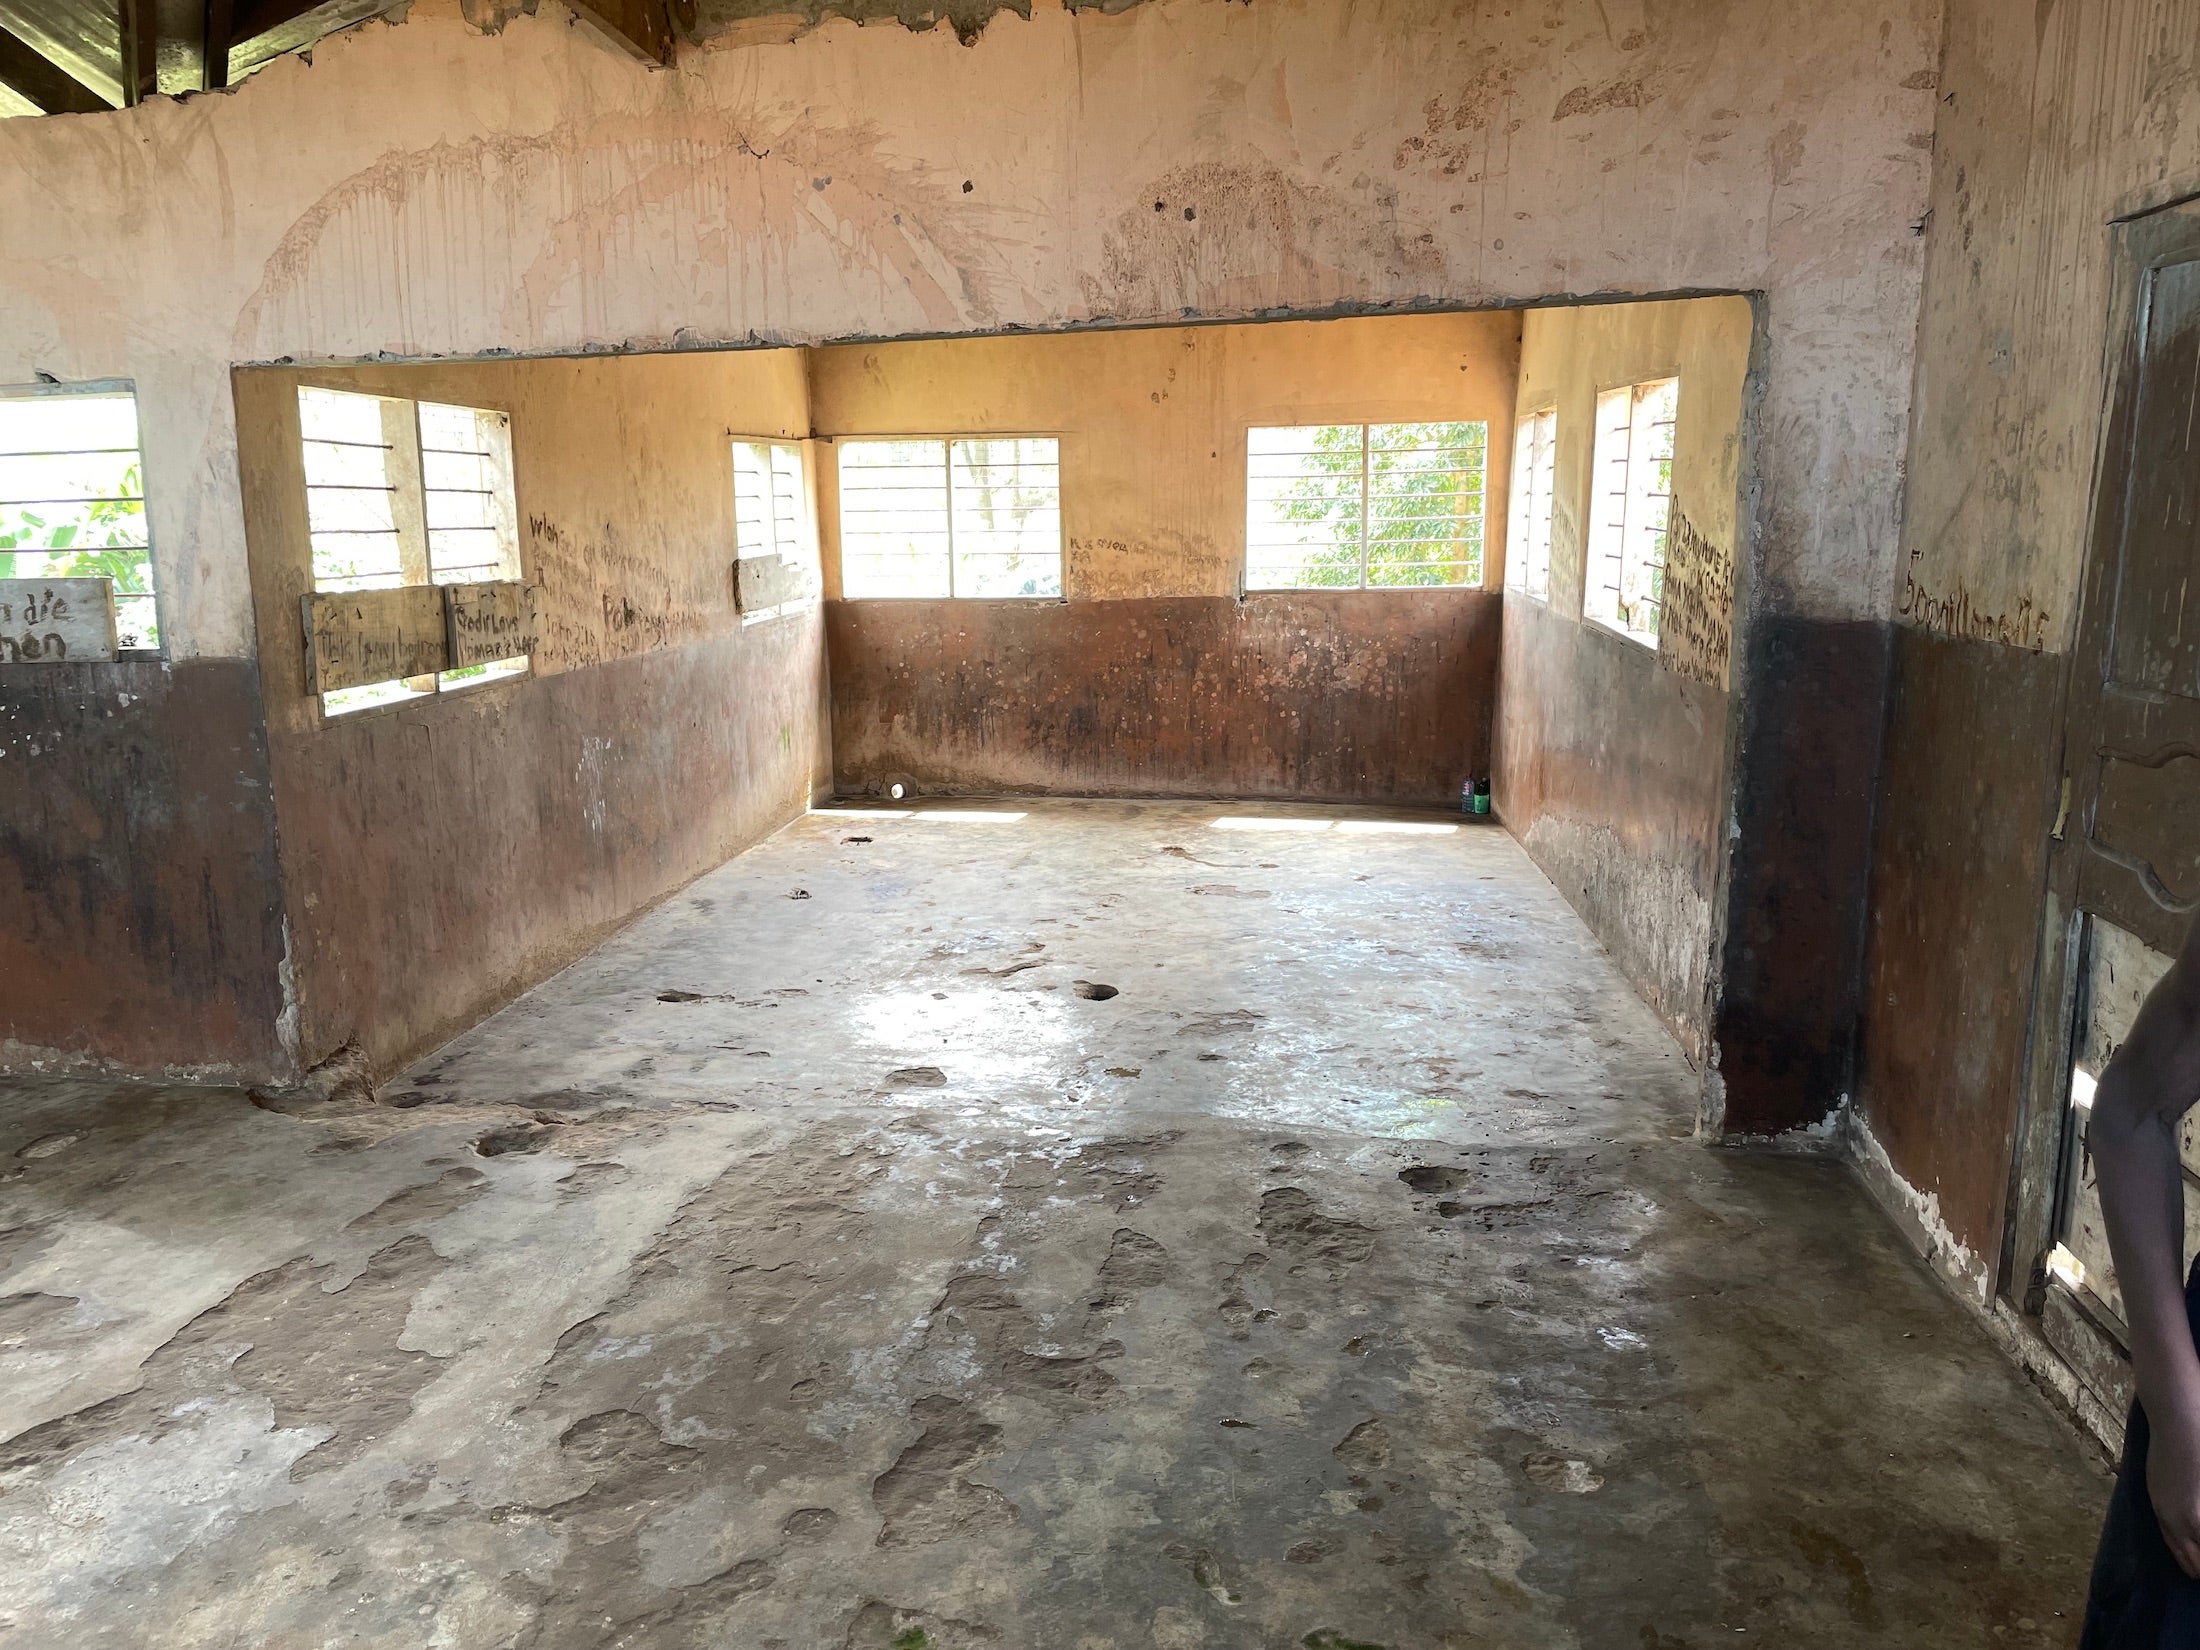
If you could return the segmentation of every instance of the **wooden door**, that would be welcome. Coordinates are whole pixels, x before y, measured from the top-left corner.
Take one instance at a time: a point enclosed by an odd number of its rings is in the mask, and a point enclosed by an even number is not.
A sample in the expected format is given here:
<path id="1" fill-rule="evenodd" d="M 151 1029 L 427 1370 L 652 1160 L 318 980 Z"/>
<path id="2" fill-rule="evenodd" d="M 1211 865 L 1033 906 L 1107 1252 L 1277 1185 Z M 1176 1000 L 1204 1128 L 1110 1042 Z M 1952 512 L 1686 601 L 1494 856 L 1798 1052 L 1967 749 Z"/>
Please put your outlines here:
<path id="1" fill-rule="evenodd" d="M 2051 852 L 2039 1009 L 2004 1282 L 2020 1285 L 2042 1331 L 2106 1409 L 2119 1413 L 2130 1397 L 2122 1311 L 2083 1140 L 2094 1082 L 2200 907 L 2200 202 L 2116 225 L 2108 419 L 2096 477 L 2089 556 L 2067 701 L 2063 797 Z M 2188 1257 L 2200 1234 L 2200 1149 L 2187 1127 Z"/>

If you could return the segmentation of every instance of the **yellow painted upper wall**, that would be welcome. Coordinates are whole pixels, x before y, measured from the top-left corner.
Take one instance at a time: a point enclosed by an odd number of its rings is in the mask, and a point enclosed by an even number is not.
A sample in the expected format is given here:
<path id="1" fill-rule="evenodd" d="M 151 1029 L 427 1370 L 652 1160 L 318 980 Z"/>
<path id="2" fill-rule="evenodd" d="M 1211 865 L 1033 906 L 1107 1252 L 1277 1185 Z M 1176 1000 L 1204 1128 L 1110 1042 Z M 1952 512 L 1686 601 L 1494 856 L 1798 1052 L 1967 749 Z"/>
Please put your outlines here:
<path id="1" fill-rule="evenodd" d="M 1713 559 L 1689 593 L 1668 588 L 1667 629 L 1676 633 L 1693 619 L 1717 636 L 1730 627 L 1733 559 L 1737 548 L 1742 415 L 1754 324 L 1752 306 L 1742 297 L 1537 309 L 1525 314 L 1516 415 L 1556 408 L 1559 423 L 1554 468 L 1550 607 L 1577 620 L 1582 616 L 1590 507 L 1596 398 L 1605 389 L 1671 376 L 1681 380 L 1675 436 L 1673 531 L 1684 520 L 1692 525 Z M 1715 673 L 1688 666 L 1686 672 L 1725 686 L 1723 651 Z M 1660 646 L 1674 664 L 1681 665 L 1681 648 Z M 1700 603 L 1698 611 L 1682 611 L 1688 596 Z"/>
<path id="2" fill-rule="evenodd" d="M 305 369 L 248 369 L 237 374 L 240 458 L 261 625 L 281 627 L 284 646 L 267 646 L 269 713 L 314 714 L 295 665 L 298 598 L 312 588 L 296 392 L 302 384 L 509 412 L 523 577 L 540 585 L 536 671 L 543 675 L 681 643 L 739 626 L 731 577 L 735 555 L 730 440 L 735 435 L 804 438 L 810 421 L 802 351 L 782 349 L 645 356 L 501 360 Z"/>
<path id="3" fill-rule="evenodd" d="M 1065 595 L 1071 599 L 1237 594 L 1242 586 L 1246 521 L 1246 431 L 1255 426 L 1323 423 L 1481 421 L 1489 425 L 1484 585 L 1501 585 L 1511 411 L 1521 329 L 1517 312 L 1484 312 L 899 342 L 820 349 L 810 355 L 813 414 L 821 437 L 910 434 L 1055 434 L 1061 441 Z M 829 594 L 839 594 L 833 447 L 821 444 L 820 494 Z"/>

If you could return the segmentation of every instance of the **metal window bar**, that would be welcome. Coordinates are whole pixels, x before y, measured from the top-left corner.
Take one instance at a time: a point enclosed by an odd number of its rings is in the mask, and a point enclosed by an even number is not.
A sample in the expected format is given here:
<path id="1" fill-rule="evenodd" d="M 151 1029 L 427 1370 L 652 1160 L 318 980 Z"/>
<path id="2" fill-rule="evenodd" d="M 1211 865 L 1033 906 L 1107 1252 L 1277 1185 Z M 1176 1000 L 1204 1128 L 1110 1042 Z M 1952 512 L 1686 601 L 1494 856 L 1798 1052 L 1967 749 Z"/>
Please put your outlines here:
<path id="1" fill-rule="evenodd" d="M 503 451 L 483 432 L 481 420 L 505 416 L 464 407 L 310 388 L 300 388 L 301 437 L 316 591 L 386 589 L 415 584 L 469 582 L 507 576 L 517 551 L 508 529 L 515 510 Z M 322 694 L 323 713 L 335 715 L 418 698 L 532 670 L 528 656 L 519 656 L 425 676 L 359 686 Z"/>
<path id="2" fill-rule="evenodd" d="M 488 410 L 421 401 L 415 411 L 421 459 L 422 511 L 431 581 L 439 583 L 473 582 L 516 575 L 516 548 L 504 526 L 510 507 L 501 508 L 508 494 L 508 478 L 503 472 L 498 442 L 489 432 L 489 425 L 505 416 Z"/>
<path id="3" fill-rule="evenodd" d="M 1628 631 L 1654 645 L 1660 632 L 1665 536 L 1670 524 L 1671 492 L 1669 480 L 1677 406 L 1678 380 L 1669 378 L 1632 385 L 1629 407 L 1627 531 L 1624 538 L 1621 574 L 1621 618 Z"/>
<path id="4" fill-rule="evenodd" d="M 1605 610 L 1596 615 L 1604 623 L 1625 629 L 1622 582 L 1625 548 L 1626 514 L 1632 421 L 1629 411 L 1631 403 L 1621 399 L 1631 392 L 1621 391 L 1598 396 L 1597 446 L 1594 459 L 1600 495 L 1608 512 L 1598 522 L 1604 542 L 1598 549 L 1598 590 L 1606 597 Z"/>
<path id="5" fill-rule="evenodd" d="M 1271 427 L 1273 436 L 1304 435 L 1306 444 L 1249 440 L 1247 588 L 1392 588 L 1425 582 L 1413 573 L 1435 574 L 1441 584 L 1462 584 L 1477 576 L 1485 546 L 1487 428 L 1478 421 Z M 1342 548 L 1347 528 L 1352 536 L 1349 584 L 1315 577 L 1303 552 L 1322 548 L 1305 534 L 1279 533 L 1280 521 L 1261 517 L 1297 489 L 1299 503 L 1343 505 L 1345 519 L 1303 524 L 1329 527 L 1328 548 Z M 1344 448 L 1322 446 L 1324 432 L 1351 432 L 1353 468 L 1343 473 L 1311 467 L 1306 461 L 1325 454 L 1344 457 Z M 1435 476 L 1450 483 L 1435 491 L 1420 491 L 1414 483 Z M 1439 558 L 1425 553 L 1447 547 L 1452 552 Z"/>
<path id="6" fill-rule="evenodd" d="M 992 436 L 955 439 L 948 442 L 950 594 L 962 598 L 1046 598 L 1060 595 L 1060 519 L 1059 444 L 1053 437 Z M 1029 567 L 1020 589 L 990 588 L 981 576 L 989 570 L 1013 584 Z M 1004 526 L 999 494 L 1009 495 Z M 1050 542 L 1029 542 L 1036 533 Z"/>
<path id="7" fill-rule="evenodd" d="M 954 548 L 945 439 L 902 437 L 848 441 L 838 447 L 843 588 L 856 599 L 943 598 L 951 596 Z"/>

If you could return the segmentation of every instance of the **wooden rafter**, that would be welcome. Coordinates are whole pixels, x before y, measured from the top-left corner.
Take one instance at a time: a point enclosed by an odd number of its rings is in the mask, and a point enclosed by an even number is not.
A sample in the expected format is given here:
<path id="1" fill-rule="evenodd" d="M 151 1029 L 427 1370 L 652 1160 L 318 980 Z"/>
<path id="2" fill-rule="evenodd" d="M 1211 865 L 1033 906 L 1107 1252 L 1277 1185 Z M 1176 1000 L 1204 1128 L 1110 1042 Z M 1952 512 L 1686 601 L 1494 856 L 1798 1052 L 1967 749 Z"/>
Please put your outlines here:
<path id="1" fill-rule="evenodd" d="M 398 0 L 66 0 L 67 16 L 75 19 L 83 42 L 74 48 L 66 28 L 55 38 L 14 34 L 0 25 L 0 84 L 42 112 L 86 112 L 154 97 L 220 89 L 277 56 L 310 47 L 325 36 L 388 11 Z M 607 38 L 642 61 L 670 65 L 678 41 L 693 38 L 696 0 L 573 0 L 576 11 Z M 90 70 L 69 53 L 89 54 Z"/>
<path id="2" fill-rule="evenodd" d="M 395 0 L 303 0 L 234 0 L 233 21 L 230 31 L 231 66 L 238 75 L 247 74 L 269 60 L 289 52 L 311 48 L 319 39 L 390 10 Z"/>
<path id="3" fill-rule="evenodd" d="M 592 23 L 615 43 L 643 61 L 669 66 L 673 60 L 677 35 L 674 16 L 680 0 L 668 5 L 667 0 L 569 0 L 575 11 Z"/>
<path id="4" fill-rule="evenodd" d="M 227 86 L 229 57 L 234 37 L 234 0 L 205 0 L 203 11 L 203 27 L 200 39 L 203 90 L 218 90 Z"/>
<path id="5" fill-rule="evenodd" d="M 176 94 L 218 89 L 228 85 L 229 55 L 234 39 L 234 0 L 120 0 L 120 76 L 127 102 L 138 102 L 157 93 Z"/>
<path id="6" fill-rule="evenodd" d="M 326 4 L 326 0 L 243 0 L 235 7 L 234 38 L 240 42 L 288 28 Z"/>
<path id="7" fill-rule="evenodd" d="M 0 83 L 44 113 L 89 113 L 110 109 L 110 104 L 12 33 L 0 28 Z"/>
<path id="8" fill-rule="evenodd" d="M 159 0 L 120 0 L 120 80 L 125 106 L 134 106 L 158 94 L 158 51 L 160 35 Z"/>

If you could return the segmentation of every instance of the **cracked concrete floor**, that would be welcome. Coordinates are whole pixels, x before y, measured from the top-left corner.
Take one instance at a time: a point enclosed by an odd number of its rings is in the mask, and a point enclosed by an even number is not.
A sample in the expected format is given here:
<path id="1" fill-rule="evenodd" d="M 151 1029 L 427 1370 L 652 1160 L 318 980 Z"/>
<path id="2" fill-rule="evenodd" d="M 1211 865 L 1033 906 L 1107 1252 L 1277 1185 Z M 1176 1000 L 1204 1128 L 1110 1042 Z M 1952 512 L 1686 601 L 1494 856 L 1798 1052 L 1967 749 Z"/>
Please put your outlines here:
<path id="1" fill-rule="evenodd" d="M 1218 829 L 1227 807 L 1023 802 L 812 816 L 717 871 L 366 1101 L 253 1105 L 238 1093 L 50 1080 L 8 1090 L 0 1125 L 0 1646 L 1044 1650 L 1541 1647 L 2067 1647 L 2106 1475 L 1906 1252 L 1838 1166 L 1708 1151 L 1690 1140 L 1689 1076 L 1666 1036 L 1516 846 L 1492 828 L 1384 832 L 1384 815 L 1269 806 L 1295 828 Z"/>

